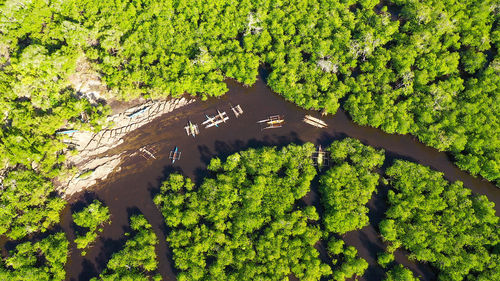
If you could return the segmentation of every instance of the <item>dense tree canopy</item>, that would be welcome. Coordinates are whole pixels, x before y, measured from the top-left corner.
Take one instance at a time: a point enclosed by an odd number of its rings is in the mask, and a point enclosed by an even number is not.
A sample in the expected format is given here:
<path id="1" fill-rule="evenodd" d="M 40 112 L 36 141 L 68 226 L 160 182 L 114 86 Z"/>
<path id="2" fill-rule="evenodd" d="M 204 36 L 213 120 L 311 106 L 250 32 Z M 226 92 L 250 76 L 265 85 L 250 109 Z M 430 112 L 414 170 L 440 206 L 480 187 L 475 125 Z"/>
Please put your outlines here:
<path id="1" fill-rule="evenodd" d="M 54 191 L 52 179 L 69 173 L 64 163 L 72 148 L 63 143 L 65 136 L 56 133 L 66 129 L 100 130 L 110 109 L 81 93 L 70 79 L 82 61 L 89 65 L 87 71 L 96 73 L 106 90 L 107 97 L 120 99 L 176 97 L 186 93 L 204 98 L 223 95 L 227 90 L 224 80 L 230 77 L 246 85 L 254 84 L 260 65 L 268 70 L 267 83 L 277 93 L 305 108 L 335 113 L 341 105 L 358 124 L 376 127 L 390 133 L 412 134 L 427 145 L 449 152 L 460 168 L 500 185 L 500 58 L 498 52 L 500 38 L 498 4 L 493 0 L 359 0 L 244 0 L 240 1 L 80 0 L 33 1 L 29 0 L 0 0 L 0 235 L 13 239 L 33 238 L 36 232 L 44 232 L 59 222 L 59 214 L 66 204 Z M 174 176 L 165 184 L 156 202 L 161 207 L 168 225 L 173 228 L 169 241 L 172 245 L 180 278 L 200 278 L 205 275 L 220 278 L 281 277 L 292 274 L 303 279 L 314 279 L 330 275 L 332 270 L 319 262 L 313 246 L 321 238 L 316 209 L 297 206 L 296 201 L 305 195 L 316 172 L 310 164 L 311 146 L 285 148 L 282 156 L 272 149 L 232 155 L 225 163 L 214 158 L 210 167 L 216 176 L 208 179 L 196 190 L 188 180 Z M 403 246 L 417 259 L 430 262 L 439 269 L 443 280 L 499 278 L 498 220 L 485 197 L 472 196 L 460 183 L 448 183 L 436 173 L 415 164 L 397 162 L 387 173 L 394 188 L 389 194 L 390 208 L 380 228 L 391 249 Z M 321 221 L 332 236 L 360 228 L 367 224 L 365 204 L 375 189 L 378 177 L 374 170 L 383 163 L 383 154 L 349 140 L 333 144 L 331 154 L 334 165 L 321 179 L 321 191 L 324 196 L 325 217 Z M 68 247 L 59 234 L 37 242 L 27 242 L 7 259 L 0 273 L 14 280 L 30 266 L 47 263 L 33 274 L 40 274 L 39 280 L 61 280 L 59 269 L 65 260 L 35 260 L 31 257 L 22 262 L 8 263 L 29 256 L 51 256 L 42 241 L 61 242 L 59 250 Z M 82 218 L 82 225 L 91 230 L 76 242 L 83 248 L 95 237 L 99 222 Z M 114 278 L 126 271 L 116 267 L 104 273 L 103 278 Z M 346 270 L 345 276 L 361 273 L 363 267 L 360 261 L 355 270 Z M 388 276 L 408 276 L 401 268 L 394 268 Z M 190 232 L 207 239 L 200 246 Z M 346 261 L 356 260 L 350 249 Z M 338 269 L 333 269 L 334 278 L 341 279 Z"/>
<path id="2" fill-rule="evenodd" d="M 345 107 L 356 122 L 381 128 L 389 133 L 414 134 L 423 142 L 438 149 L 452 152 L 459 166 L 470 171 L 473 175 L 479 174 L 492 181 L 500 182 L 500 162 L 499 91 L 500 63 L 497 51 L 500 41 L 498 26 L 498 14 L 492 1 L 487 0 L 473 1 L 433 1 L 397 0 L 387 7 L 389 12 L 398 13 L 399 27 L 393 30 L 390 41 L 378 34 L 370 38 L 375 42 L 380 42 L 367 57 L 357 63 L 361 74 L 347 80 L 350 91 Z M 382 25 L 374 27 L 377 32 L 388 29 Z M 387 8 L 383 7 L 380 16 L 388 15 Z"/>
<path id="3" fill-rule="evenodd" d="M 65 280 L 66 275 L 65 266 L 68 256 L 68 242 L 64 233 L 60 232 L 49 236 L 35 243 L 29 242 L 22 243 L 16 246 L 15 250 L 11 251 L 8 257 L 4 259 L 4 265 L 0 264 L 0 280 L 20 281 L 31 280 L 48 281 Z"/>
<path id="4" fill-rule="evenodd" d="M 72 214 L 73 220 L 76 225 L 80 227 L 85 228 L 85 232 L 79 233 L 75 239 L 75 243 L 79 249 L 83 249 L 87 248 L 90 244 L 94 242 L 98 235 L 98 232 L 102 231 L 102 226 L 106 223 L 110 223 L 110 219 L 109 208 L 102 203 L 98 200 L 94 200 L 91 204 L 80 211 Z M 86 252 L 82 250 L 82 255 L 86 255 Z"/>
<path id="5" fill-rule="evenodd" d="M 494 0 L 441 1 L 427 0 L 354 1 L 318 0 L 285 1 L 277 0 L 212 1 L 100 0 L 31 1 L 6 0 L 0 7 L 0 90 L 4 95 L 1 105 L 9 120 L 17 121 L 16 115 L 29 117 L 20 119 L 22 126 L 14 126 L 3 132 L 5 141 L 0 147 L 11 155 L 4 163 L 30 162 L 44 157 L 43 166 L 51 170 L 61 145 L 54 146 L 53 133 L 70 119 L 73 127 L 78 127 L 78 115 L 83 111 L 89 113 L 103 109 L 94 110 L 85 99 L 77 99 L 66 78 L 75 71 L 77 61 L 83 59 L 90 62 L 92 71 L 96 71 L 113 96 L 129 99 L 141 96 L 153 97 L 176 96 L 187 93 L 204 97 L 220 95 L 228 91 L 223 79 L 230 77 L 248 85 L 255 83 L 258 68 L 263 62 L 269 69 L 268 84 L 272 89 L 301 106 L 336 113 L 340 99 L 346 97 L 344 107 L 358 123 L 378 127 L 390 133 L 414 134 L 426 144 L 452 153 L 460 167 L 495 182 L 500 179 L 499 91 L 498 20 Z M 94 125 L 98 123 L 90 113 Z"/>
<path id="6" fill-rule="evenodd" d="M 317 174 L 311 159 L 314 147 L 308 143 L 302 146 L 290 145 L 278 151 L 274 148 L 252 149 L 231 155 L 225 161 L 215 158 L 210 162 L 209 169 L 212 173 L 199 187 L 195 187 L 191 180 L 178 174 L 173 174 L 162 184 L 160 192 L 154 200 L 161 210 L 167 224 L 172 230 L 166 239 L 173 250 L 175 265 L 180 271 L 177 277 L 181 280 L 282 280 L 292 274 L 301 280 L 319 280 L 324 276 L 340 281 L 353 277 L 362 276 L 368 266 L 367 262 L 357 256 L 357 250 L 351 246 L 347 247 L 342 240 L 334 238 L 334 232 L 328 230 L 323 231 L 316 222 L 320 218 L 313 206 L 303 207 L 297 202 L 309 192 L 311 179 Z M 352 159 L 356 159 L 355 155 L 367 153 L 383 162 L 383 155 L 350 139 L 332 146 L 341 149 L 348 149 Z M 322 248 L 328 244 L 328 250 L 333 268 L 321 262 L 318 251 L 314 248 L 324 237 L 330 237 L 328 243 L 324 242 Z"/>
<path id="7" fill-rule="evenodd" d="M 337 141 L 332 144 L 329 149 L 333 165 L 320 179 L 320 184 L 321 200 L 325 210 L 323 217 L 324 224 L 327 230 L 335 233 L 344 234 L 349 231 L 356 230 L 368 225 L 368 210 L 365 206 L 371 197 L 378 184 L 379 175 L 372 170 L 379 167 L 384 163 L 384 152 L 375 150 L 374 148 L 363 145 L 360 141 L 351 138 L 347 138 L 341 141 Z"/>
<path id="8" fill-rule="evenodd" d="M 406 268 L 401 265 L 397 265 L 387 272 L 387 275 L 384 281 L 419 281 L 420 279 L 414 276 L 411 270 L 410 270 Z"/>
<path id="9" fill-rule="evenodd" d="M 328 243 L 328 247 L 327 248 L 329 256 L 332 258 L 332 263 L 334 266 L 333 279 L 337 281 L 342 281 L 348 278 L 352 278 L 356 279 L 358 276 L 362 276 L 368 267 L 368 263 L 364 259 L 357 257 L 357 250 L 352 246 L 346 246 L 343 240 L 338 240 L 332 237 Z"/>
<path id="10" fill-rule="evenodd" d="M 0 190 L 0 200 L 3 207 L 0 212 L 0 235 L 6 233 L 12 238 L 17 239 L 36 231 L 46 229 L 49 225 L 59 222 L 58 212 L 65 206 L 62 199 L 54 198 L 53 187 L 50 180 L 64 172 L 65 150 L 66 146 L 62 141 L 65 137 L 55 133 L 62 129 L 82 129 L 99 128 L 102 123 L 102 118 L 108 111 L 101 105 L 93 105 L 87 100 L 78 96 L 67 80 L 68 76 L 74 71 L 76 58 L 84 54 L 75 46 L 66 42 L 65 23 L 69 23 L 64 17 L 55 2 L 41 1 L 9 1 L 0 6 L 0 176 L 4 176 L 3 186 Z"/>
<path id="11" fill-rule="evenodd" d="M 318 215 L 314 207 L 301 208 L 295 203 L 309 191 L 309 185 L 316 173 L 310 157 L 314 149 L 313 145 L 307 144 L 303 146 L 290 145 L 279 151 L 272 148 L 252 149 L 231 155 L 224 162 L 216 158 L 211 161 L 208 169 L 215 174 L 207 179 L 197 189 L 189 179 L 174 173 L 162 185 L 160 194 L 155 197 L 154 201 L 160 208 L 168 226 L 172 229 L 167 239 L 172 250 L 175 265 L 180 271 L 177 280 L 282 280 L 291 274 L 302 280 L 319 280 L 322 276 L 332 274 L 329 266 L 320 262 L 318 252 L 314 247 L 321 237 L 321 230 L 309 221 L 318 221 Z"/>
<path id="12" fill-rule="evenodd" d="M 402 246 L 411 252 L 410 258 L 429 262 L 439 270 L 439 280 L 495 280 L 500 277 L 499 248 L 500 234 L 499 217 L 495 216 L 494 204 L 484 196 L 471 195 L 471 191 L 463 186 L 461 182 L 450 183 L 443 178 L 442 174 L 424 166 L 406 161 L 399 160 L 386 171 L 393 189 L 388 192 L 389 208 L 386 213 L 387 219 L 380 222 L 380 231 L 385 240 L 395 245 L 392 249 Z"/>
<path id="13" fill-rule="evenodd" d="M 90 279 L 93 281 L 103 280 L 104 281 L 121 280 L 126 281 L 161 281 L 161 275 L 154 275 L 154 271 L 158 268 L 158 263 L 155 248 L 158 243 L 158 239 L 151 226 L 143 215 L 135 215 L 130 218 L 131 233 L 126 233 L 126 236 L 132 236 L 126 242 L 121 250 L 113 254 L 107 265 L 107 268 L 96 278 Z"/>
<path id="14" fill-rule="evenodd" d="M 25 236 L 39 231 L 44 232 L 52 225 L 59 222 L 59 215 L 61 210 L 65 207 L 66 203 L 61 197 L 54 196 L 52 183 L 31 170 L 16 170 L 7 174 L 3 181 L 3 187 L 0 191 L 0 235 L 6 235 L 12 239 L 19 239 Z"/>

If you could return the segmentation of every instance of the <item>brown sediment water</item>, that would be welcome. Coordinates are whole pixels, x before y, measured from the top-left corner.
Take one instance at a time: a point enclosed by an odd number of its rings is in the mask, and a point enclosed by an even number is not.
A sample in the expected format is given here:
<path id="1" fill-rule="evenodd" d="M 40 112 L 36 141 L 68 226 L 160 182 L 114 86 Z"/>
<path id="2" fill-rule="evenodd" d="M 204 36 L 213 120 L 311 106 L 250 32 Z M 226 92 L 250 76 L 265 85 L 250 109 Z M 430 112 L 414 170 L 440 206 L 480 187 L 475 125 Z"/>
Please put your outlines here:
<path id="1" fill-rule="evenodd" d="M 77 209 L 81 203 L 97 197 L 109 206 L 113 222 L 105 227 L 98 240 L 83 258 L 73 244 L 67 268 L 67 280 L 87 280 L 99 274 L 105 267 L 112 253 L 118 250 L 124 243 L 124 234 L 128 229 L 128 219 L 131 214 L 140 212 L 149 220 L 160 242 L 156 249 L 159 260 L 159 272 L 165 280 L 175 280 L 176 271 L 165 238 L 168 233 L 161 214 L 154 204 L 152 199 L 160 184 L 173 171 L 181 172 L 199 183 L 205 175 L 205 168 L 211 158 L 217 156 L 223 158 L 237 151 L 271 145 L 281 146 L 293 143 L 299 144 L 310 142 L 327 146 L 334 140 L 348 137 L 357 138 L 365 144 L 386 150 L 386 161 L 383 168 L 390 166 L 395 159 L 405 159 L 425 165 L 444 173 L 446 179 L 453 181 L 460 180 L 475 193 L 487 195 L 490 201 L 494 201 L 497 216 L 500 198 L 500 189 L 488 181 L 474 177 L 456 167 L 446 154 L 424 145 L 411 136 L 387 134 L 378 129 L 356 125 L 341 109 L 333 116 L 320 117 L 329 125 L 326 129 L 318 129 L 302 122 L 303 115 L 308 114 L 319 117 L 319 113 L 302 109 L 273 93 L 260 78 L 253 87 L 244 87 L 232 80 L 228 81 L 229 93 L 222 97 L 188 105 L 149 124 L 136 130 L 113 150 L 130 156 L 122 163 L 120 171 L 110 175 L 105 182 L 100 183 L 85 193 L 74 196 L 72 209 Z M 383 278 L 384 270 L 376 265 L 376 253 L 384 250 L 384 245 L 378 234 L 378 224 L 383 218 L 386 207 L 387 186 L 380 186 L 378 191 L 369 202 L 371 224 L 359 231 L 350 232 L 343 237 L 347 244 L 355 246 L 361 256 L 371 265 L 361 280 L 379 280 Z M 404 252 L 397 251 L 395 260 L 410 268 L 424 280 L 435 280 L 435 272 L 427 265 L 408 261 Z M 205 129 L 201 124 L 205 119 L 205 114 L 215 115 L 217 109 L 227 112 L 230 119 L 216 128 Z M 262 131 L 257 121 L 278 114 L 284 116 L 286 124 L 281 128 Z M 62 226 L 70 238 L 74 237 L 69 208 L 63 215 Z M 194 138 L 186 135 L 184 128 L 188 121 L 198 124 L 201 133 Z M 176 145 L 182 153 L 180 160 L 171 165 L 168 157 L 170 152 Z M 314 188 L 303 201 L 319 207 L 319 197 Z M 140 147 L 145 147 L 155 155 L 156 159 L 148 158 L 136 153 Z M 236 119 L 229 105 L 241 105 L 244 113 Z"/>

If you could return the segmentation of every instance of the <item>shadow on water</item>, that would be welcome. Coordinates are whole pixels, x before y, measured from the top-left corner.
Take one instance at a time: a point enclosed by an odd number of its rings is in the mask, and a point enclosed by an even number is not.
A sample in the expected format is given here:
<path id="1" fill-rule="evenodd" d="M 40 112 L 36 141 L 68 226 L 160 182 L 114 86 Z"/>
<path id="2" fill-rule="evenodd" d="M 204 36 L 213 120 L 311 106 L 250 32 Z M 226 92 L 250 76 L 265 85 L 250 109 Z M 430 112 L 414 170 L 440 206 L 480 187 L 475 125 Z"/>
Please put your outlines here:
<path id="1" fill-rule="evenodd" d="M 411 136 L 401 135 L 391 135 L 374 128 L 360 126 L 352 122 L 346 113 L 339 109 L 335 115 L 321 118 L 329 125 L 327 129 L 317 129 L 302 122 L 303 115 L 308 114 L 319 117 L 318 113 L 302 109 L 274 94 L 265 84 L 261 75 L 254 87 L 244 87 L 231 80 L 227 81 L 229 93 L 224 96 L 192 104 L 157 119 L 126 137 L 123 143 L 111 151 L 132 153 L 144 146 L 154 147 L 156 159 L 147 160 L 142 157 L 125 157 L 120 171 L 110 175 L 106 181 L 98 184 L 92 192 L 110 208 L 113 224 L 104 226 L 103 232 L 84 258 L 75 245 L 71 244 L 71 257 L 67 265 L 68 278 L 84 281 L 101 272 L 112 253 L 124 243 L 123 239 L 130 214 L 128 210 L 138 210 L 145 215 L 159 239 L 157 250 L 159 265 L 158 271 L 165 280 L 175 280 L 176 272 L 173 266 L 172 254 L 165 240 L 169 231 L 158 208 L 153 204 L 153 196 L 158 193 L 161 182 L 175 171 L 191 178 L 198 184 L 209 174 L 205 169 L 212 157 L 224 158 L 237 151 L 271 145 L 281 147 L 291 143 L 300 144 L 312 142 L 326 147 L 334 140 L 352 137 L 378 149 L 385 149 L 386 159 L 382 171 L 391 165 L 395 159 L 404 159 L 422 164 L 444 173 L 447 179 L 453 181 L 460 180 L 475 193 L 487 195 L 496 205 L 497 213 L 500 199 L 500 190 L 489 182 L 473 177 L 454 166 L 446 154 L 424 145 Z M 378 191 L 368 203 L 371 224 L 359 231 L 346 234 L 344 240 L 358 249 L 359 255 L 368 261 L 370 268 L 361 280 L 381 280 L 384 271 L 376 263 L 376 253 L 386 248 L 377 232 L 377 225 L 383 218 L 386 207 L 387 187 L 381 185 Z M 429 266 L 410 262 L 402 252 L 396 252 L 396 261 L 409 267 L 426 280 L 435 280 L 435 275 Z M 201 124 L 205 119 L 205 114 L 214 115 L 217 109 L 227 112 L 230 119 L 216 128 L 205 129 Z M 282 128 L 262 131 L 257 121 L 276 114 L 285 115 L 286 124 Z M 303 199 L 304 203 L 315 205 L 321 213 L 316 179 L 309 194 Z M 62 217 L 62 226 L 70 240 L 74 238 L 70 208 Z M 184 128 L 188 120 L 200 126 L 200 134 L 195 138 L 186 135 Z M 169 153 L 175 145 L 182 151 L 181 159 L 171 165 Z M 235 118 L 229 104 L 241 106 L 244 112 L 239 118 Z M 74 197 L 72 201 L 85 200 L 85 195 Z M 323 258 L 326 253 L 321 249 L 320 254 Z"/>

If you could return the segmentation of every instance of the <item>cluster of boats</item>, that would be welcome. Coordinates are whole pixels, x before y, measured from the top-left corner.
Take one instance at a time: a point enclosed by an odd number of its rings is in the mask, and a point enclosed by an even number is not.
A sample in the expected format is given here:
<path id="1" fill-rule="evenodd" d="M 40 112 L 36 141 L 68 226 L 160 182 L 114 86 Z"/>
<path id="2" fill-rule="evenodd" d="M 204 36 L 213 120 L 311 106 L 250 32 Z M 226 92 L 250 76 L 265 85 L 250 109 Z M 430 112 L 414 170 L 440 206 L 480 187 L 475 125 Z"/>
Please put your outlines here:
<path id="1" fill-rule="evenodd" d="M 215 127 L 219 127 L 219 124 L 224 123 L 229 119 L 228 115 L 225 111 L 221 112 L 220 110 L 217 110 L 217 114 L 213 116 L 208 116 L 210 115 L 205 114 L 206 120 L 200 124 L 206 128 Z M 200 132 L 198 125 L 188 120 L 188 124 L 184 127 L 186 132 L 188 136 L 196 137 Z M 169 158 L 172 162 L 172 165 L 175 161 L 180 159 L 181 153 L 177 146 L 170 153 Z M 236 117 L 237 118 L 244 113 L 240 105 L 232 106 L 231 105 L 231 109 Z"/>
<path id="2" fill-rule="evenodd" d="M 212 116 L 205 114 L 206 120 L 200 124 L 206 128 L 217 127 L 222 123 L 224 123 L 229 119 L 228 114 L 224 111 L 217 110 L 216 114 Z M 285 124 L 285 120 L 283 115 L 272 115 L 267 118 L 256 122 L 262 125 L 261 130 L 280 128 Z M 308 124 L 320 128 L 326 128 L 328 125 L 322 120 L 307 114 L 302 121 Z M 317 166 L 320 167 L 325 164 L 325 151 L 319 146 L 317 151 L 314 153 L 313 157 Z M 200 133 L 199 126 L 189 120 L 188 123 L 184 128 L 188 136 L 192 136 L 194 137 Z M 175 161 L 180 159 L 181 153 L 176 145 L 174 150 L 171 151 L 169 157 L 173 164 Z M 231 104 L 231 109 L 237 119 L 242 114 L 244 113 L 240 105 L 232 106 Z"/>
<path id="3" fill-rule="evenodd" d="M 213 116 L 208 116 L 210 115 L 205 114 L 206 120 L 200 124 L 204 126 L 205 126 L 205 128 L 215 127 L 219 127 L 219 124 L 224 123 L 229 119 L 228 115 L 225 111 L 221 112 L 220 110 L 217 110 L 217 114 Z M 188 136 L 192 136 L 195 137 L 198 133 L 199 135 L 199 129 L 198 125 L 193 123 L 190 121 L 188 121 L 188 124 L 184 127 Z M 235 115 L 237 119 L 242 113 L 243 115 L 243 111 L 240 105 L 235 105 L 237 106 L 231 106 L 231 109 Z"/>

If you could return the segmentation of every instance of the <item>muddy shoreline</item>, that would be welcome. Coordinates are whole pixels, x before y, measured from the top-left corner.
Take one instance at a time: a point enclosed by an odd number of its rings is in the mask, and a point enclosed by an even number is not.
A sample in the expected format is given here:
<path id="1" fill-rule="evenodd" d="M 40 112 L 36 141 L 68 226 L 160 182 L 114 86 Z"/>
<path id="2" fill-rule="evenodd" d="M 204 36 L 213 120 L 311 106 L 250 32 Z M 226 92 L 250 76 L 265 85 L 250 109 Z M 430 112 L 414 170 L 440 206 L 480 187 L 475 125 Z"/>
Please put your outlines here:
<path id="1" fill-rule="evenodd" d="M 105 181 L 107 176 L 116 170 L 119 171 L 122 160 L 135 152 L 128 153 L 125 151 L 116 152 L 111 150 L 124 142 L 124 138 L 142 126 L 146 126 L 151 122 L 165 114 L 171 113 L 178 109 L 195 101 L 194 99 L 182 97 L 178 99 L 167 99 L 151 101 L 139 101 L 133 106 L 126 108 L 122 108 L 128 103 L 112 103 L 111 106 L 115 113 L 107 118 L 108 126 L 97 132 L 85 131 L 78 131 L 71 133 L 65 141 L 78 152 L 78 154 L 69 156 L 65 164 L 68 167 L 75 167 L 79 172 L 71 177 L 62 177 L 54 181 L 57 190 L 66 198 L 70 197 L 74 194 L 89 188 L 99 181 Z M 142 147 L 140 151 L 147 151 L 150 153 L 146 148 Z"/>
<path id="2" fill-rule="evenodd" d="M 292 143 L 302 144 L 306 142 L 327 145 L 334 140 L 350 137 L 358 139 L 365 144 L 386 150 L 386 158 L 382 171 L 393 163 L 395 158 L 408 160 L 428 166 L 444 173 L 446 179 L 453 181 L 460 180 L 475 193 L 487 195 L 490 201 L 494 202 L 497 215 L 499 214 L 500 189 L 489 182 L 472 176 L 456 167 L 446 154 L 424 145 L 411 136 L 403 135 L 391 135 L 374 128 L 360 126 L 353 123 L 344 111 L 339 110 L 336 115 L 321 118 L 329 125 L 326 129 L 315 128 L 302 122 L 304 114 L 319 116 L 318 112 L 305 111 L 273 94 L 260 78 L 254 87 L 247 88 L 228 80 L 229 93 L 218 99 L 214 98 L 202 103 L 192 103 L 161 117 L 125 136 L 123 143 L 111 149 L 108 154 L 131 152 L 121 163 L 121 170 L 112 174 L 103 182 L 99 182 L 92 188 L 83 193 L 76 194 L 70 198 L 73 209 L 83 202 L 98 198 L 110 207 L 113 224 L 107 225 L 98 240 L 85 257 L 81 257 L 75 245 L 71 243 L 71 254 L 67 267 L 67 280 L 88 280 L 101 272 L 112 254 L 124 243 L 123 234 L 128 230 L 128 216 L 133 213 L 143 213 L 152 225 L 160 241 L 157 250 L 159 261 L 159 272 L 165 280 L 175 280 L 175 270 L 165 239 L 168 232 L 161 215 L 152 200 L 161 182 L 170 172 L 178 171 L 198 182 L 205 176 L 205 168 L 211 158 L 215 156 L 223 158 L 237 151 L 269 145 L 282 146 Z M 385 247 L 377 233 L 377 225 L 385 211 L 386 188 L 380 185 L 378 193 L 373 196 L 368 205 L 371 224 L 359 231 L 347 233 L 344 237 L 346 244 L 356 246 L 360 255 L 371 265 L 362 280 L 381 280 L 384 271 L 376 265 L 376 253 Z M 213 115 L 217 109 L 227 112 L 231 120 L 217 128 L 204 129 L 200 127 L 200 134 L 195 138 L 187 136 L 183 128 L 189 120 L 199 124 L 205 119 L 204 114 Z M 436 279 L 430 266 L 409 262 L 402 252 L 396 252 L 397 261 L 411 268 L 425 280 Z M 285 115 L 286 123 L 283 128 L 261 131 L 256 121 L 275 114 Z M 71 239 L 74 235 L 71 222 L 71 213 L 69 209 L 63 214 L 61 225 Z M 172 166 L 167 156 L 174 146 L 179 146 L 183 157 Z M 154 151 L 156 159 L 148 159 L 133 152 L 145 146 Z M 229 105 L 240 104 L 244 111 L 243 115 L 237 119 L 230 110 Z M 312 191 L 305 200 L 317 205 L 320 197 Z"/>

